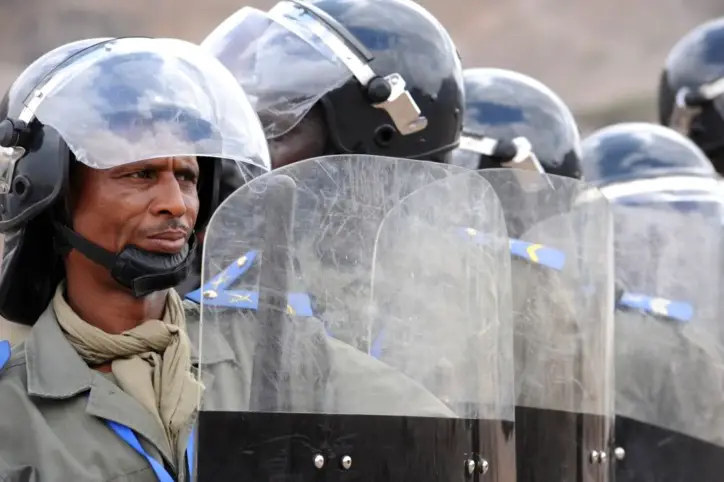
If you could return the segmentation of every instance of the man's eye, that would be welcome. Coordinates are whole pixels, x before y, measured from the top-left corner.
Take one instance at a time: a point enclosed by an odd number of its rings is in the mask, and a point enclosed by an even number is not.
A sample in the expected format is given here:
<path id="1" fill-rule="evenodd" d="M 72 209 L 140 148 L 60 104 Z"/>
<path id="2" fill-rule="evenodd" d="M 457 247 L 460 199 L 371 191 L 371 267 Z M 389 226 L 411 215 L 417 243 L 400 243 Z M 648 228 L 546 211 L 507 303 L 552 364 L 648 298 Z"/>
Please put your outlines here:
<path id="1" fill-rule="evenodd" d="M 186 173 L 180 172 L 176 174 L 178 180 L 180 181 L 196 183 L 198 179 L 197 175 L 193 173 Z"/>
<path id="2" fill-rule="evenodd" d="M 137 171 L 129 174 L 128 177 L 132 178 L 141 179 L 151 179 L 155 177 L 155 172 L 150 170 L 144 170 L 140 171 Z"/>

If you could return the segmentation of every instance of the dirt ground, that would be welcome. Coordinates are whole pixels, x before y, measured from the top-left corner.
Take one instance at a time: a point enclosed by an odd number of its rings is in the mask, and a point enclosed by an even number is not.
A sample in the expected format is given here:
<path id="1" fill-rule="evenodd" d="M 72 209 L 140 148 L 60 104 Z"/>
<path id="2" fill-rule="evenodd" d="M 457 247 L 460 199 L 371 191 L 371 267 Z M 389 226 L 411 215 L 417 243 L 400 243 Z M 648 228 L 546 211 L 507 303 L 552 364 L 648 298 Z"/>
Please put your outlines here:
<path id="1" fill-rule="evenodd" d="M 421 0 L 422 4 L 432 11 L 453 34 L 466 65 L 511 68 L 536 77 L 557 91 L 574 110 L 584 131 L 616 121 L 653 118 L 653 97 L 662 63 L 669 49 L 682 34 L 703 21 L 724 14 L 724 2 L 717 0 L 633 0 L 628 2 L 595 0 Z M 199 42 L 221 19 L 244 5 L 236 0 L 125 0 L 121 2 L 106 0 L 1 0 L 0 16 L 4 21 L 0 36 L 0 89 L 5 89 L 22 67 L 47 50 L 66 41 L 92 36 L 156 35 L 177 37 Z M 275 0 L 252 0 L 247 4 L 263 7 L 273 4 Z"/>

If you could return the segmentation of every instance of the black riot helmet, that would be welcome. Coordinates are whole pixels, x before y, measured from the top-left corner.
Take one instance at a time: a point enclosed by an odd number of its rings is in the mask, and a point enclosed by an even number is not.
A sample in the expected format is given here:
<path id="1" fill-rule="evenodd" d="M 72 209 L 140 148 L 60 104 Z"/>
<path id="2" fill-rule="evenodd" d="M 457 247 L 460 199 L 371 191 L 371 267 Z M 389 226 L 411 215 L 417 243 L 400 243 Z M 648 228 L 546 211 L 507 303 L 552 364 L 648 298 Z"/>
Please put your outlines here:
<path id="1" fill-rule="evenodd" d="M 716 173 L 704 153 L 690 140 L 669 128 L 649 123 L 623 123 L 604 128 L 592 134 L 582 142 L 582 164 L 584 176 L 588 182 L 599 187 L 607 198 L 627 204 L 648 204 L 653 203 L 673 205 L 682 211 L 718 213 L 722 205 L 721 192 Z"/>
<path id="2" fill-rule="evenodd" d="M 477 68 L 464 70 L 465 112 L 460 148 L 454 152 L 453 163 L 474 169 L 515 166 L 522 168 L 542 168 L 545 172 L 577 179 L 581 177 L 579 135 L 578 127 L 571 112 L 558 95 L 537 80 L 514 71 L 489 68 Z M 528 166 L 523 162 L 529 157 Z"/>
<path id="3" fill-rule="evenodd" d="M 274 166 L 326 154 L 358 153 L 441 161 L 458 145 L 463 112 L 462 69 L 455 45 L 446 31 L 434 17 L 422 7 L 409 0 L 282 0 L 266 13 L 247 6 L 227 19 L 203 41 L 202 46 L 218 57 L 232 72 L 249 96 L 261 119 L 269 142 Z M 301 137 L 304 145 L 283 160 L 277 159 L 293 140 Z M 311 133 L 306 127 L 309 120 L 324 126 Z"/>
<path id="4" fill-rule="evenodd" d="M 196 229 L 204 227 L 219 200 L 219 158 L 234 162 L 247 177 L 269 168 L 268 153 L 258 119 L 235 80 L 218 61 L 193 44 L 181 40 L 141 38 L 96 39 L 63 46 L 37 60 L 15 81 L 3 101 L 3 119 L 0 123 L 0 145 L 3 149 L 0 183 L 0 229 L 5 241 L 0 282 L 0 314 L 14 321 L 32 325 L 50 300 L 59 281 L 64 277 L 63 257 L 72 249 L 109 270 L 114 280 L 138 297 L 177 285 L 188 273 L 196 237 L 192 235 L 185 250 L 176 254 L 154 253 L 129 244 L 117 253 L 110 252 L 73 230 L 71 208 L 68 201 L 71 174 L 78 162 L 92 169 L 107 169 L 144 160 L 180 156 L 195 156 L 199 165 L 199 210 Z"/>
<path id="5" fill-rule="evenodd" d="M 583 174 L 587 182 L 598 186 L 635 180 L 673 176 L 712 178 L 716 173 L 703 152 L 693 142 L 671 129 L 650 123 L 621 123 L 602 128 L 585 138 L 582 143 L 582 164 Z"/>
<path id="6" fill-rule="evenodd" d="M 674 46 L 668 57 L 660 79 L 658 109 L 660 123 L 671 127 L 691 139 L 706 153 L 718 172 L 724 173 L 724 17 L 703 24 L 688 33 Z"/>

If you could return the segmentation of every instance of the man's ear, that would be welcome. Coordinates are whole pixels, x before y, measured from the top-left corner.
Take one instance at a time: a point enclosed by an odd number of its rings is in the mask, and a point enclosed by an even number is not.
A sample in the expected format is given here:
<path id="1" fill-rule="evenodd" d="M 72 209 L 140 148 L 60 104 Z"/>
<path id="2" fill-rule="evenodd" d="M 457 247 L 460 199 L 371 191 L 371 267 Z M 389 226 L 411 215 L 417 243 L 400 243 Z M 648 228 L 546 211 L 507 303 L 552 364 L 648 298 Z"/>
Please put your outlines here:
<path id="1" fill-rule="evenodd" d="M 69 163 L 69 167 L 67 189 L 64 195 L 64 213 L 62 213 L 64 220 L 68 227 L 73 228 L 73 215 L 81 194 L 87 167 L 73 159 Z"/>

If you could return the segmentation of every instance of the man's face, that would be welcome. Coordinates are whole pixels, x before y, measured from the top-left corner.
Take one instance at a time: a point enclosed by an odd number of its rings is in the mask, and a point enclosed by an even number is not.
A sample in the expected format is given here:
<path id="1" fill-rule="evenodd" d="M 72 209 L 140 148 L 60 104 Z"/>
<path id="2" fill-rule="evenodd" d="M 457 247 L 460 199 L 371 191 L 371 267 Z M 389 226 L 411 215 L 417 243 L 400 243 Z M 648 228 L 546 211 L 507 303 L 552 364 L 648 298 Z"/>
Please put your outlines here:
<path id="1" fill-rule="evenodd" d="M 282 136 L 275 139 L 269 139 L 268 144 L 271 158 L 272 168 L 277 169 L 290 164 L 324 155 L 328 137 L 324 118 L 321 108 L 317 105 L 290 131 Z"/>
<path id="2" fill-rule="evenodd" d="M 199 208 L 197 186 L 199 167 L 195 157 L 174 157 L 142 161 L 105 170 L 92 169 L 80 164 L 72 183 L 72 195 L 73 229 L 88 240 L 112 252 L 120 252 L 126 245 L 133 245 L 151 252 L 173 254 L 183 251 L 195 224 Z"/>

